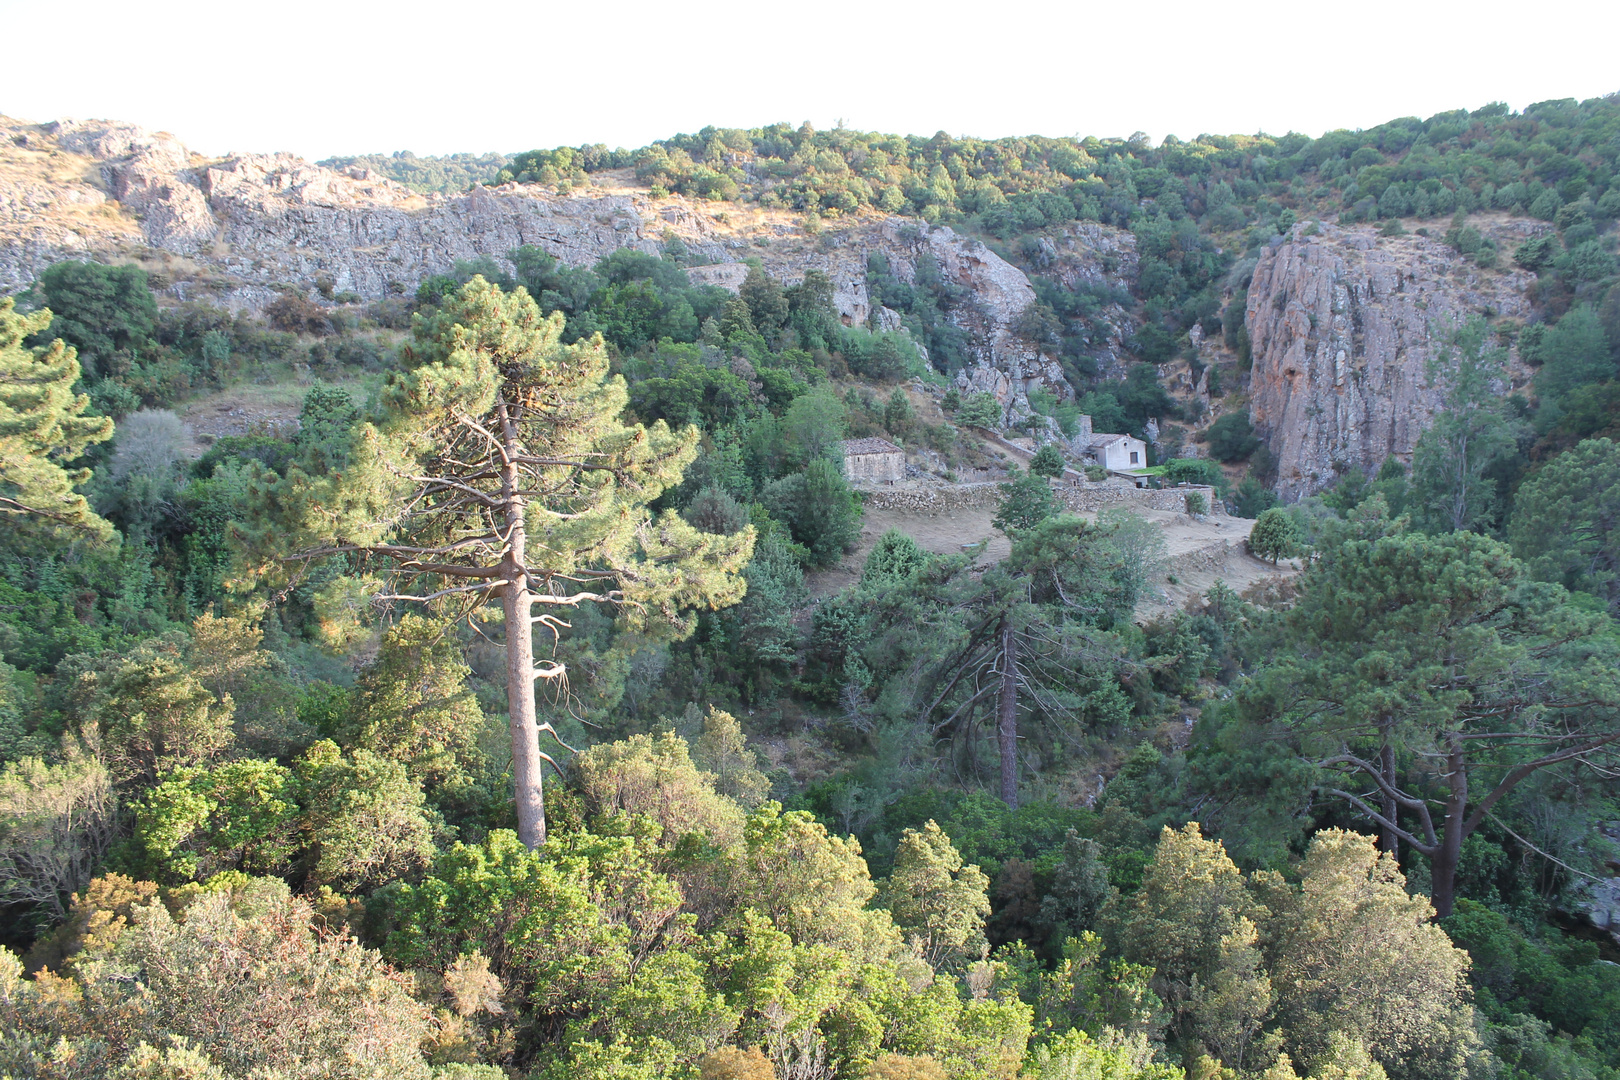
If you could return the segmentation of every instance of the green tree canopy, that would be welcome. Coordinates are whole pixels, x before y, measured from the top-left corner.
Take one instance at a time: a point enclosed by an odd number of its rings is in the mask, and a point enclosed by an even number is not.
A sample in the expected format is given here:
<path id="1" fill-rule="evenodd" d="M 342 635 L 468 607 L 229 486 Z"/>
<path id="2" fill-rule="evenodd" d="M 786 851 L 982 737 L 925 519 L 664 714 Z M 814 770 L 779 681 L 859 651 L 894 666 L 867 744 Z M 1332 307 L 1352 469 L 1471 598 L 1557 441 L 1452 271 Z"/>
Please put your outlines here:
<path id="1" fill-rule="evenodd" d="M 1055 444 L 1049 442 L 1041 445 L 1030 462 L 1029 470 L 1031 474 L 1051 479 L 1061 478 L 1065 465 L 1061 452 Z"/>
<path id="2" fill-rule="evenodd" d="M 318 933 L 310 903 L 291 896 L 284 882 L 237 876 L 210 889 L 193 892 L 174 915 L 150 891 L 126 907 L 128 917 L 105 911 L 89 948 L 77 956 L 73 979 L 38 982 L 21 978 L 21 965 L 11 953 L 0 949 L 0 996 L 5 1000 L 8 1056 L 18 1074 L 77 1080 L 110 1076 L 147 1078 L 271 1075 L 297 1080 L 429 1080 L 432 1074 L 419 1049 L 429 1030 L 429 1009 L 411 998 L 411 982 L 344 933 Z M 140 972 L 140 978 L 97 978 L 112 971 Z"/>
<path id="3" fill-rule="evenodd" d="M 1478 1049 L 1471 1010 L 1464 1003 L 1469 959 L 1432 920 L 1433 910 L 1425 897 L 1411 895 L 1392 855 L 1379 853 L 1372 837 L 1331 828 L 1316 834 L 1304 859 L 1299 889 L 1264 889 L 1273 910 L 1266 930 L 1272 982 L 1276 989 L 1279 1012 L 1295 1059 L 1311 1063 L 1335 1055 L 1334 1036 L 1354 1041 L 1395 1076 L 1467 1074 L 1469 1056 Z"/>
<path id="4" fill-rule="evenodd" d="M 1010 557 L 989 569 L 976 568 L 966 556 L 933 560 L 904 593 L 876 615 L 878 641 L 868 651 L 909 675 L 902 683 L 910 703 L 936 732 L 961 740 L 993 718 L 1002 800 L 1015 808 L 1019 800 L 1020 740 L 1035 734 L 1027 726 L 1020 735 L 1020 716 L 1033 718 L 1047 740 L 1060 741 L 1075 727 L 1110 729 L 1128 712 L 1115 672 L 1124 646 L 1113 627 L 1131 611 L 1136 599 L 1130 547 L 1113 543 L 1116 523 L 1094 525 L 1074 515 L 1044 519 L 1027 530 L 1015 532 Z"/>
<path id="5" fill-rule="evenodd" d="M 1496 482 L 1490 471 L 1517 450 L 1518 424 L 1508 419 L 1505 408 L 1507 350 L 1490 342 L 1490 329 L 1483 318 L 1474 318 L 1456 331 L 1428 375 L 1446 386 L 1445 406 L 1419 440 L 1413 455 L 1410 502 L 1423 524 L 1434 531 L 1482 528 L 1494 522 L 1499 508 Z"/>
<path id="6" fill-rule="evenodd" d="M 1058 503 L 1052 493 L 1050 483 L 1046 476 L 1035 472 L 1033 468 L 1028 472 L 1014 472 L 1010 481 L 999 485 L 1001 500 L 992 523 L 1009 536 L 1034 528 L 1058 512 Z M 1009 470 L 1015 470 L 1017 466 L 1009 466 Z"/>
<path id="7" fill-rule="evenodd" d="M 1206 434 L 1211 456 L 1222 462 L 1232 463 L 1248 459 L 1262 444 L 1254 434 L 1252 424 L 1246 411 L 1226 412 L 1208 427 Z"/>
<path id="8" fill-rule="evenodd" d="M 1207 983 L 1222 964 L 1222 940 L 1241 932 L 1243 920 L 1258 920 L 1265 909 L 1251 897 L 1242 875 L 1219 841 L 1205 839 L 1195 822 L 1178 831 L 1164 827 L 1139 891 L 1128 901 L 1120 901 L 1104 916 L 1105 938 L 1116 942 L 1125 960 L 1154 968 L 1153 989 L 1169 1004 L 1183 1030 L 1190 1033 L 1194 990 L 1199 981 Z"/>
<path id="9" fill-rule="evenodd" d="M 506 632 L 508 709 L 513 741 L 513 779 L 521 837 L 532 846 L 544 841 L 542 766 L 534 682 L 564 680 L 567 668 L 558 661 L 535 661 L 534 625 L 561 636 L 569 627 L 551 611 L 592 603 L 609 607 L 630 637 L 684 636 L 693 628 L 686 608 L 730 604 L 743 594 L 742 568 L 753 546 L 752 528 L 728 537 L 699 532 L 670 510 L 653 521 L 645 506 L 679 481 L 696 452 L 697 430 L 670 431 L 664 422 L 627 428 L 618 419 L 628 401 L 623 379 L 607 377 L 608 359 L 600 338 L 564 346 L 562 315 L 545 318 L 522 288 L 510 294 L 476 276 L 430 315 L 415 318 L 406 371 L 390 380 L 378 418 L 353 430 L 347 470 L 323 473 L 292 464 L 284 477 L 264 477 L 258 527 L 239 532 L 249 564 L 261 573 L 339 555 L 363 561 L 389 578 L 374 589 L 381 602 L 439 604 L 467 617 L 499 599 Z"/>
<path id="10" fill-rule="evenodd" d="M 17 529 L 71 529 L 101 540 L 112 536 L 112 527 L 92 511 L 85 497 L 72 490 L 89 479 L 89 469 L 74 470 L 66 467 L 88 447 L 111 437 L 114 425 L 109 418 L 84 416 L 90 400 L 73 392 L 81 371 L 74 349 L 57 340 L 42 349 L 24 346 L 24 338 L 44 332 L 52 323 L 51 311 L 23 315 L 16 312 L 13 299 L 0 300 L 0 509 Z"/>
<path id="11" fill-rule="evenodd" d="M 159 313 L 148 285 L 146 272 L 135 265 L 108 266 L 92 262 L 67 261 L 55 264 L 41 273 L 34 287 L 34 294 L 51 315 L 48 333 L 76 349 L 86 377 L 93 379 L 109 375 L 116 357 L 132 359 L 151 344 Z"/>
<path id="12" fill-rule="evenodd" d="M 1620 614 L 1620 448 L 1607 438 L 1585 441 L 1552 459 L 1526 480 L 1517 493 L 1509 531 L 1516 556 L 1525 560 L 1539 578 L 1603 598 L 1613 612 Z"/>
<path id="13" fill-rule="evenodd" d="M 895 858 L 894 869 L 883 893 L 897 925 L 917 942 L 921 954 L 930 965 L 937 967 L 976 953 L 975 945 L 982 946 L 984 924 L 991 911 L 988 895 L 989 880 L 976 865 L 964 865 L 960 852 L 932 819 L 920 830 L 906 829 L 901 836 Z"/>
<path id="14" fill-rule="evenodd" d="M 1558 406 L 1572 392 L 1587 385 L 1614 378 L 1616 367 L 1602 323 L 1597 312 L 1590 305 L 1581 305 L 1566 313 L 1542 340 L 1539 349 L 1542 365 L 1536 376 L 1535 389 L 1544 402 Z"/>
<path id="15" fill-rule="evenodd" d="M 1250 551 L 1262 558 L 1270 558 L 1275 566 L 1281 558 L 1295 555 L 1299 541 L 1299 531 L 1293 517 L 1283 508 L 1275 506 L 1261 513 L 1252 528 L 1248 540 Z"/>
<path id="16" fill-rule="evenodd" d="M 1318 788 L 1380 826 L 1387 850 L 1405 842 L 1430 859 L 1435 907 L 1444 916 L 1452 910 L 1463 841 L 1522 783 L 1542 769 L 1578 764 L 1620 740 L 1620 680 L 1606 618 L 1577 610 L 1560 587 L 1537 584 L 1503 544 L 1469 533 L 1425 536 L 1371 513 L 1329 533 L 1299 581 L 1300 596 L 1262 646 L 1271 659 L 1234 697 L 1230 719 L 1257 726 L 1319 769 Z"/>

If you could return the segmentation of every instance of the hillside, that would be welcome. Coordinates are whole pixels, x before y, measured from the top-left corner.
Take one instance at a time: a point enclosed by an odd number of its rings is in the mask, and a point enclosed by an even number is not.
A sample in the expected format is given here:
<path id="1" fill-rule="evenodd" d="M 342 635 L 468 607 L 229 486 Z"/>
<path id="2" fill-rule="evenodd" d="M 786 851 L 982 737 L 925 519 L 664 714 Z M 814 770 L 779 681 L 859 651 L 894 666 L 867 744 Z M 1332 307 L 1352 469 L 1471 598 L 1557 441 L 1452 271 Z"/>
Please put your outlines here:
<path id="1" fill-rule="evenodd" d="M 449 158 L 194 154 L 176 137 L 110 121 L 0 122 L 0 323 L 0 1076 L 85 1080 L 1614 1080 L 1620 1061 L 1620 319 L 1620 97 L 1402 119 L 1363 132 L 1165 140 L 923 138 L 783 125 L 680 136 L 632 151 L 592 146 Z"/>
<path id="2" fill-rule="evenodd" d="M 1582 297 L 1601 299 L 1614 268 L 1608 226 L 1620 209 L 1606 185 L 1614 170 L 1615 104 L 1547 102 L 1515 115 L 1490 107 L 1321 137 L 1204 138 L 1154 147 L 1117 141 L 920 139 L 780 127 L 750 132 L 709 129 L 634 151 L 589 147 L 523 153 L 481 186 L 422 194 L 371 170 L 380 165 L 411 181 L 431 159 L 367 157 L 333 170 L 280 155 L 201 162 L 174 139 L 108 123 L 7 126 L 3 280 L 20 287 L 49 262 L 76 254 L 138 259 L 164 272 L 172 296 L 257 312 L 287 286 L 374 301 L 412 292 L 425 278 L 532 244 L 573 266 L 588 266 L 620 247 L 659 254 L 676 242 L 696 281 L 738 285 L 742 260 L 757 259 L 785 285 L 815 268 L 828 274 L 845 323 L 908 327 L 938 369 L 998 398 L 1008 424 L 1028 423 L 1030 389 L 1071 400 L 1122 376 L 1131 360 L 1151 361 L 1196 430 L 1230 409 L 1247 407 L 1273 456 L 1260 477 L 1290 498 L 1319 489 L 1347 465 L 1375 471 L 1390 454 L 1406 464 L 1437 398 L 1415 390 L 1432 347 L 1465 315 L 1485 312 L 1506 334 Z M 1340 288 L 1333 312 L 1354 330 L 1331 345 L 1267 324 L 1289 305 L 1278 293 L 1307 290 L 1315 303 Z M 1523 243 L 1574 226 L 1577 242 L 1522 271 L 1509 265 Z M 1346 245 L 1388 263 L 1385 285 L 1343 265 Z M 1382 219 L 1429 233 L 1392 244 L 1374 238 Z M 1324 382 L 1320 360 L 1297 386 L 1298 355 L 1325 353 L 1335 372 Z M 873 297 L 873 256 L 888 263 L 888 296 Z M 941 277 L 918 295 L 917 268 L 926 255 Z M 1252 343 L 1257 341 L 1260 385 L 1243 395 Z M 1271 313 L 1245 294 L 1258 269 Z M 1197 443 L 1165 440 L 1164 453 L 1198 453 Z M 1206 367 L 1225 372 L 1214 395 L 1202 381 Z M 471 176 L 483 167 L 458 158 L 445 164 Z M 1339 368 L 1357 373 L 1351 401 Z M 1471 235 L 1463 252 L 1441 236 Z M 1404 293 L 1405 314 L 1383 309 Z"/>

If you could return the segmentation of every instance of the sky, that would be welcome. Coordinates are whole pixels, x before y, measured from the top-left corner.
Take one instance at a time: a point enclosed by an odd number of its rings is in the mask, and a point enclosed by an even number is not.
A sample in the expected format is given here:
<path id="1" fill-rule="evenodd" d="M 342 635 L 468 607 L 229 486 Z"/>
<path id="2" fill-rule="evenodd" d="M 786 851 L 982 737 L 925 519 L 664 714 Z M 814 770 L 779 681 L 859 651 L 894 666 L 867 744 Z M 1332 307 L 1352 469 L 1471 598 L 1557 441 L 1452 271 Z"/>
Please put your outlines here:
<path id="1" fill-rule="evenodd" d="M 639 0 L 443 3 L 282 0 L 266 3 L 0 0 L 9 56 L 0 67 L 0 113 L 22 119 L 114 118 L 173 133 L 201 154 L 289 150 L 309 158 L 408 149 L 420 154 L 521 150 L 596 142 L 629 147 L 708 125 L 750 127 L 781 121 L 925 135 L 1151 136 L 1300 131 L 1310 135 L 1503 100 L 1516 109 L 1547 98 L 1586 98 L 1620 91 L 1620 1 L 1571 0 L 1549 5 L 1441 0 L 1344 4 L 1257 2 L 1083 2 L 858 0 L 854 3 L 644 3 Z"/>

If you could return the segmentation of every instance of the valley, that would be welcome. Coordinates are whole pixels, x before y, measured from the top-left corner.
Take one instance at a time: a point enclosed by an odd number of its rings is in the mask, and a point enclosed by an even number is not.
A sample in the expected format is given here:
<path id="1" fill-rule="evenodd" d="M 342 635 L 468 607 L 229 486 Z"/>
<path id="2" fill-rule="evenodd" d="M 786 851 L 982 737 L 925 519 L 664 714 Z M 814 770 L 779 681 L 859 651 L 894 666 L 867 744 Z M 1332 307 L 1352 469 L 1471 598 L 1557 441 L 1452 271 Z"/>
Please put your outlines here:
<path id="1" fill-rule="evenodd" d="M 1620 832 L 1620 96 L 1465 109 L 1310 135 L 974 138 L 776 124 L 674 135 L 631 150 L 592 144 L 449 156 L 194 152 L 181 137 L 117 120 L 0 120 L 0 1063 L 0 1075 L 70 1080 L 1078 1080 L 1612 1080 L 1620 1066 Z"/>

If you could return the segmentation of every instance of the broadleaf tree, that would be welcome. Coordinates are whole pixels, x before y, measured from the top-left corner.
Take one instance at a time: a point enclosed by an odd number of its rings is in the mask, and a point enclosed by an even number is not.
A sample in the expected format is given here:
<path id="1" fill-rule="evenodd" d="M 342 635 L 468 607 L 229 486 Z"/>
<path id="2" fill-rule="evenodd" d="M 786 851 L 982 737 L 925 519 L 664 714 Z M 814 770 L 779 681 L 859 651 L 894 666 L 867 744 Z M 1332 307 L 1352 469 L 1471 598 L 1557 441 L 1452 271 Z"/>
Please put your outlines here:
<path id="1" fill-rule="evenodd" d="M 608 357 L 600 336 L 565 346 L 563 315 L 544 317 L 523 288 L 509 292 L 476 276 L 429 314 L 415 317 L 404 372 L 390 380 L 375 418 L 354 428 L 345 468 L 311 472 L 294 462 L 284 477 L 262 476 L 259 520 L 237 531 L 248 568 L 273 580 L 322 560 L 339 557 L 379 604 L 425 604 L 453 618 L 487 618 L 498 601 L 504 626 L 518 836 L 532 848 L 545 841 L 541 732 L 557 734 L 536 712 L 536 682 L 567 692 L 567 665 L 535 655 L 535 627 L 556 641 L 570 629 L 566 613 L 588 603 L 612 609 L 630 641 L 682 636 L 692 629 L 691 608 L 724 606 L 740 599 L 755 533 L 751 527 L 729 536 L 699 532 L 671 510 L 653 519 L 647 505 L 676 483 L 696 454 L 697 431 L 621 423 L 628 395 L 622 378 L 608 378 Z"/>
<path id="2" fill-rule="evenodd" d="M 1509 533 L 1516 555 L 1525 560 L 1539 577 L 1604 599 L 1612 612 L 1620 612 L 1620 449 L 1608 438 L 1586 440 L 1548 462 L 1524 482 L 1516 497 Z"/>
<path id="3" fill-rule="evenodd" d="M 1490 343 L 1490 328 L 1481 317 L 1460 326 L 1428 372 L 1429 380 L 1446 385 L 1445 407 L 1418 441 L 1413 454 L 1412 495 L 1421 520 L 1433 531 L 1482 528 L 1494 521 L 1498 508 L 1497 487 L 1491 471 L 1517 449 L 1516 439 L 1525 426 L 1510 419 L 1505 410 L 1507 379 L 1507 349 Z"/>

